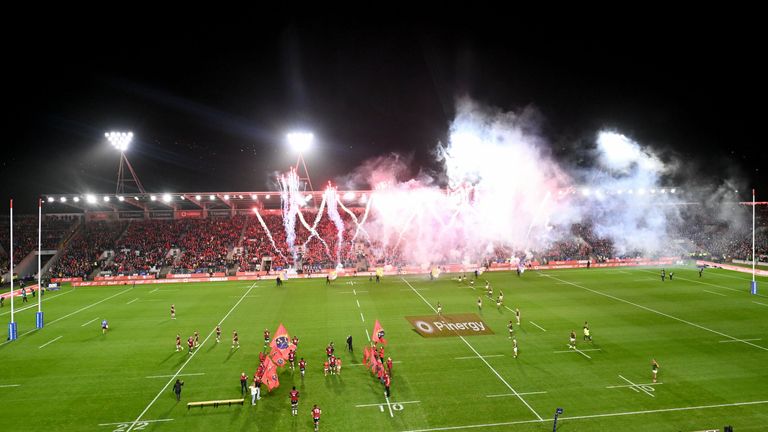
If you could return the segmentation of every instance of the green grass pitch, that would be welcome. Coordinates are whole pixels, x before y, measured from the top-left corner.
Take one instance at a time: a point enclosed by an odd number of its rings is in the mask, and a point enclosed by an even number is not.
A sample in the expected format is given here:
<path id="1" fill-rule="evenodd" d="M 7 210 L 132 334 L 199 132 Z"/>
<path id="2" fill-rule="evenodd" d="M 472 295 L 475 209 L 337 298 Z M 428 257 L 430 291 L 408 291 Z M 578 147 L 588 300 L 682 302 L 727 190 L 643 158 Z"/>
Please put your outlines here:
<path id="1" fill-rule="evenodd" d="M 678 267 L 673 281 L 661 282 L 658 268 L 628 268 L 526 272 L 520 279 L 513 273 L 484 273 L 475 290 L 445 275 L 433 282 L 417 276 L 385 277 L 380 285 L 366 278 L 338 279 L 327 287 L 324 280 L 288 280 L 282 288 L 269 281 L 68 288 L 44 295 L 45 329 L 34 331 L 35 307 L 16 313 L 20 339 L 0 345 L 0 431 L 312 431 L 310 408 L 317 403 L 323 411 L 320 431 L 436 431 L 441 430 L 514 431 L 550 431 L 556 407 L 565 408 L 558 422 L 559 431 L 699 431 L 733 425 L 735 431 L 768 431 L 768 296 L 748 294 L 749 274 L 707 269 L 701 279 L 694 268 Z M 306 379 L 286 367 L 279 372 L 281 386 L 251 407 L 249 395 L 243 405 L 186 409 L 186 402 L 239 398 L 239 373 L 254 374 L 263 344 L 263 329 L 274 331 L 280 322 L 300 340 L 298 355 L 308 361 Z M 481 316 L 494 331 L 493 335 L 425 339 L 412 329 L 405 316 L 434 314 L 432 308 L 439 300 L 444 314 L 477 312 L 476 302 L 485 279 L 505 296 L 502 310 L 485 300 Z M 383 386 L 360 364 L 364 345 L 376 319 L 381 321 L 390 343 L 386 350 L 395 362 L 390 400 L 385 399 Z M 341 376 L 323 376 L 324 347 L 332 340 L 344 362 Z M 515 360 L 506 328 L 515 307 L 521 309 L 522 323 L 516 330 L 521 355 Z M 202 343 L 195 355 L 175 352 L 175 335 L 180 334 L 186 349 L 186 338 L 198 329 Z M 299 416 L 291 417 L 288 393 L 294 384 L 300 392 Z M 179 403 L 171 390 L 172 376 L 178 373 L 185 383 Z M 659 361 L 658 383 L 651 385 L 651 358 Z M 582 341 L 583 321 L 589 321 L 594 342 Z M 569 331 L 576 330 L 578 352 L 567 349 Z M 241 349 L 230 349 L 232 329 L 239 331 Z M 354 356 L 344 351 L 346 335 L 354 338 Z M 224 339 L 218 345 L 212 332 L 221 321 Z M 111 327 L 103 336 L 99 322 L 106 317 Z M 8 322 L 9 305 L 7 301 L 0 316 Z M 170 320 L 170 304 L 176 305 L 177 319 Z M 762 291 L 768 290 L 768 278 L 759 278 Z"/>

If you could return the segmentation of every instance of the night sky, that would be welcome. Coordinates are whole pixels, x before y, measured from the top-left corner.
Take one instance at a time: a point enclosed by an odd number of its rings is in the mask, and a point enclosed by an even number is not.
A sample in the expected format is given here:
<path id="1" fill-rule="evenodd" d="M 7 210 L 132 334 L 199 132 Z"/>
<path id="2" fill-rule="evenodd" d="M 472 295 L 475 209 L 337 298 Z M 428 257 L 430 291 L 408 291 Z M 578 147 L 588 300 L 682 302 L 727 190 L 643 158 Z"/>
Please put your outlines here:
<path id="1" fill-rule="evenodd" d="M 14 198 L 18 212 L 34 212 L 37 195 L 49 193 L 114 193 L 119 156 L 103 137 L 108 130 L 132 130 L 136 137 L 127 155 L 148 192 L 236 191 L 271 189 L 274 173 L 296 162 L 285 144 L 284 133 L 299 128 L 314 131 L 317 143 L 305 157 L 315 186 L 348 173 L 367 159 L 395 152 L 409 157 L 412 172 L 439 170 L 432 153 L 438 141 L 445 141 L 459 96 L 509 112 L 533 107 L 557 158 L 573 164 L 601 127 L 613 129 L 682 162 L 690 175 L 709 179 L 739 178 L 745 188 L 756 187 L 768 199 L 768 153 L 762 134 L 765 88 L 764 44 L 753 25 L 717 32 L 707 24 L 682 30 L 671 24 L 625 26 L 619 22 L 587 32 L 577 26 L 556 33 L 545 27 L 523 31 L 512 19 L 503 25 L 459 25 L 456 20 L 424 25 L 416 20 L 377 22 L 318 18 L 252 17 L 245 14 L 236 19 L 174 20 L 168 17 L 130 22 L 86 19 L 39 26 L 37 37 L 16 37 L 6 53 L 6 140 L 2 162 L 2 198 Z"/>

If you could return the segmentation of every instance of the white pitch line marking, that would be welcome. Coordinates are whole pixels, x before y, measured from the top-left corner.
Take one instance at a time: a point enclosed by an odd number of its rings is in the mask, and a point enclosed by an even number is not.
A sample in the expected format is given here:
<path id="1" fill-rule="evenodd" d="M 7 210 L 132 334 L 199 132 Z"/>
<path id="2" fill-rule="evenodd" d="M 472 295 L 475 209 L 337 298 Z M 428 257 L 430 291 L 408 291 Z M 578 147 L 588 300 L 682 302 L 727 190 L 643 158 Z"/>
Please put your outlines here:
<path id="1" fill-rule="evenodd" d="M 593 359 L 588 355 L 586 354 L 582 351 L 577 348 L 574 348 L 574 350 L 585 357 L 589 359 Z"/>
<path id="2" fill-rule="evenodd" d="M 356 299 L 356 302 L 359 309 L 360 307 L 359 300 Z"/>
<path id="3" fill-rule="evenodd" d="M 95 320 L 96 322 L 99 318 L 98 317 L 85 323 L 80 326 L 83 327 L 94 322 Z"/>
<path id="4" fill-rule="evenodd" d="M 38 347 L 40 349 L 62 338 L 64 336 L 62 335 L 61 335 L 50 341 Z"/>
<path id="5" fill-rule="evenodd" d="M 651 312 L 689 325 L 736 341 L 740 341 L 746 344 L 763 350 L 768 351 L 768 348 L 748 342 L 743 341 L 726 334 L 691 322 L 656 310 L 648 307 L 637 304 L 621 298 L 585 287 L 571 282 L 569 284 L 593 293 L 619 301 Z M 557 280 L 564 281 L 553 276 L 548 275 L 548 277 Z"/>
<path id="6" fill-rule="evenodd" d="M 138 298 L 136 298 L 132 300 L 126 303 L 126 304 L 130 304 L 137 301 L 138 300 L 140 299 Z"/>
<path id="7" fill-rule="evenodd" d="M 360 312 L 360 316 L 362 321 L 365 322 L 364 316 L 363 316 L 362 312 Z"/>
<path id="8" fill-rule="evenodd" d="M 515 394 L 517 394 L 518 399 L 525 404 L 532 413 L 536 416 L 539 421 L 543 420 L 542 418 L 517 392 L 489 363 L 485 359 L 484 360 L 476 350 L 463 336 L 459 335 L 460 340 L 462 340 L 486 365 L 506 386 L 509 389 Z M 413 288 L 413 292 L 417 294 L 429 308 L 431 308 L 436 314 L 437 311 L 419 292 L 414 289 Z M 407 281 L 403 278 L 401 278 L 404 282 L 412 288 L 414 287 Z"/>
<path id="9" fill-rule="evenodd" d="M 367 338 L 370 343 L 371 340 L 370 335 L 367 329 L 367 328 L 365 329 Z"/>
<path id="10" fill-rule="evenodd" d="M 768 404 L 768 400 L 756 401 L 725 404 L 670 408 L 641 411 L 622 412 L 566 417 L 559 417 L 560 420 L 573 420 L 636 415 L 651 414 L 666 412 L 684 411 L 727 407 Z M 407 430 L 402 432 L 431 432 L 451 430 L 483 428 L 505 426 L 532 423 L 550 422 L 551 419 L 543 420 L 528 420 L 509 422 L 455 426 L 435 428 L 411 430 Z"/>
<path id="11" fill-rule="evenodd" d="M 52 321 L 46 325 L 49 326 L 58 321 L 65 319 L 82 311 L 90 308 L 111 299 L 128 291 L 133 289 L 133 287 L 130 287 L 111 296 L 90 305 L 84 307 L 57 319 Z"/>
<path id="12" fill-rule="evenodd" d="M 715 292 L 707 290 L 703 290 L 703 292 L 705 292 L 716 295 L 723 296 L 727 296 L 724 294 Z"/>
<path id="13" fill-rule="evenodd" d="M 617 385 L 607 386 L 605 387 L 611 389 L 614 388 L 625 388 L 637 386 L 652 386 L 664 384 L 662 382 L 658 382 L 656 383 L 644 383 L 633 385 Z"/>
<path id="14" fill-rule="evenodd" d="M 389 398 L 390 397 L 386 396 L 386 391 L 385 393 L 385 397 L 386 401 L 390 414 L 391 418 L 395 417 L 394 416 L 391 404 L 390 403 Z"/>
<path id="15" fill-rule="evenodd" d="M 754 301 L 751 302 L 759 305 L 766 306 L 768 307 L 768 304 L 763 303 Z"/>
<path id="16" fill-rule="evenodd" d="M 641 385 L 636 384 L 622 376 L 623 375 L 618 375 L 619 377 L 630 384 L 631 384 L 630 388 L 636 392 L 641 391 L 642 391 L 651 397 L 656 397 L 652 394 L 646 389 Z M 651 388 L 651 391 L 653 391 L 653 388 Z"/>
<path id="17" fill-rule="evenodd" d="M 480 358 L 477 356 L 468 356 L 466 357 L 456 357 L 453 359 L 457 360 L 476 359 Z M 499 354 L 497 355 L 489 355 L 479 356 L 482 358 L 501 357 L 505 356 L 503 354 Z"/>
<path id="18" fill-rule="evenodd" d="M 58 294 L 49 294 L 43 299 L 40 301 L 44 302 L 51 299 L 54 299 L 60 296 L 74 292 L 74 289 L 68 291 L 62 292 Z M 36 308 L 37 304 L 32 304 L 28 306 L 23 308 L 18 309 L 14 309 L 14 313 L 18 313 L 25 310 L 32 308 Z M 0 314 L 0 316 L 6 315 L 10 314 L 10 311 L 7 311 Z"/>
<path id="19" fill-rule="evenodd" d="M 748 339 L 728 340 L 722 340 L 718 342 L 720 343 L 730 343 L 737 342 L 754 341 L 758 341 L 763 340 L 760 338 L 750 338 L 752 339 Z"/>
<path id="20" fill-rule="evenodd" d="M 108 423 L 98 424 L 98 426 L 122 425 L 127 425 L 131 423 L 130 421 L 125 421 L 127 422 L 120 422 Z M 165 422 L 169 421 L 173 421 L 175 419 L 158 419 L 154 420 L 143 420 L 140 422 L 144 423 Z"/>
<path id="21" fill-rule="evenodd" d="M 582 350 L 574 349 L 576 350 L 571 349 L 562 351 L 553 351 L 553 353 L 579 353 L 584 356 L 591 359 L 592 358 L 587 355 L 583 353 L 585 352 L 594 351 L 601 351 L 601 349 L 597 348 L 599 349 L 586 349 Z"/>
<path id="22" fill-rule="evenodd" d="M 742 290 L 740 289 L 736 289 L 720 285 L 713 284 L 699 281 L 685 278 L 683 277 L 679 277 L 680 280 L 707 285 L 728 290 L 742 293 L 746 293 L 746 289 Z M 653 272 L 649 270 L 639 270 L 642 271 L 649 272 Z M 763 297 L 765 297 L 763 295 L 759 294 L 757 295 Z M 747 279 L 741 279 L 747 281 L 749 280 Z"/>
<path id="23" fill-rule="evenodd" d="M 349 366 L 366 366 L 367 368 L 367 365 L 362 364 L 364 363 L 361 363 L 357 364 L 352 364 Z M 402 363 L 402 361 L 394 361 L 391 363 L 395 364 Z"/>
<path id="24" fill-rule="evenodd" d="M 200 351 L 197 348 L 182 365 L 176 373 L 165 385 L 155 397 L 130 425 L 125 432 L 130 432 L 136 425 L 140 421 L 142 416 L 147 412 L 173 381 L 184 368 L 196 355 Z M 233 306 L 219 322 L 219 324 L 223 323 L 228 317 L 251 291 L 255 285 L 255 282 Z M 201 348 L 213 334 L 215 330 L 214 327 L 200 345 L 199 348 Z"/>
<path id="25" fill-rule="evenodd" d="M 198 376 L 205 375 L 205 373 L 189 373 L 187 374 L 180 374 L 174 375 L 177 376 Z M 175 376 L 173 375 L 160 375 L 158 376 L 147 376 L 144 378 L 168 378 L 173 377 Z"/>
<path id="26" fill-rule="evenodd" d="M 155 289 L 149 292 L 149 293 L 153 293 L 157 291 L 158 291 L 159 287 L 156 287 Z"/>
<path id="27" fill-rule="evenodd" d="M 356 295 L 357 295 L 356 291 L 357 290 L 353 289 L 353 294 Z"/>
<path id="28" fill-rule="evenodd" d="M 501 397 L 514 396 L 516 395 L 512 393 L 506 393 L 508 394 L 504 394 L 486 395 L 487 398 Z M 541 394 L 545 394 L 549 392 L 545 391 L 540 391 L 538 392 L 522 392 L 517 394 L 522 395 L 528 395 Z"/>
<path id="29" fill-rule="evenodd" d="M 421 291 L 429 290 L 429 288 L 419 288 L 416 290 Z M 411 291 L 411 289 L 400 289 L 400 291 Z"/>
<path id="30" fill-rule="evenodd" d="M 0 388 L 4 388 L 17 387 L 21 385 L 19 384 L 8 384 L 6 385 L 0 385 Z"/>
<path id="31" fill-rule="evenodd" d="M 355 405 L 356 408 L 369 407 L 377 406 L 376 407 L 383 405 L 380 403 L 376 403 L 372 404 L 365 404 Z M 420 401 L 403 401 L 401 402 L 399 401 L 394 403 L 398 404 L 402 404 L 400 405 L 407 404 L 420 403 Z"/>
<path id="32" fill-rule="evenodd" d="M 543 331 L 545 332 L 548 331 L 537 324 L 532 321 L 529 321 L 531 324 Z"/>

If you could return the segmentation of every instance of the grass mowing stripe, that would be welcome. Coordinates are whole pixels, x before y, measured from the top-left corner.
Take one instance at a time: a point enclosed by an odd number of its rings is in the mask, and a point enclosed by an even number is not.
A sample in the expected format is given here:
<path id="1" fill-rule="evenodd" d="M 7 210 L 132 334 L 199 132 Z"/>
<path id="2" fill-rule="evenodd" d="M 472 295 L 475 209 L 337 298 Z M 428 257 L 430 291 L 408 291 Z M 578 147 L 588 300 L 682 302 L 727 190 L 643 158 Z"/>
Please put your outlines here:
<path id="1" fill-rule="evenodd" d="M 525 404 L 534 415 L 541 421 L 542 417 L 535 411 L 501 375 L 486 361 L 464 337 L 460 335 L 457 335 L 488 367 L 517 397 L 521 401 Z M 408 281 L 401 277 L 401 280 L 407 284 L 422 300 L 426 304 L 437 314 L 437 310 L 415 289 Z"/>
<path id="2" fill-rule="evenodd" d="M 733 288 L 715 284 L 708 283 L 681 277 L 678 277 L 678 279 L 690 282 L 711 286 L 728 290 L 743 293 L 748 293 L 747 287 L 743 290 Z M 647 270 L 639 270 L 645 272 L 654 273 L 653 271 Z M 755 295 L 762 297 L 767 297 L 760 294 Z M 743 280 L 746 282 L 747 280 Z"/>
<path id="3" fill-rule="evenodd" d="M 85 310 L 118 296 L 128 291 L 133 289 L 133 287 L 130 287 L 111 296 L 90 305 L 84 307 L 76 311 L 59 318 L 48 323 L 49 326 L 56 322 L 60 321 L 78 313 Z"/>
<path id="4" fill-rule="evenodd" d="M 46 324 L 49 326 L 59 321 L 69 317 L 82 311 L 88 309 L 101 303 L 117 296 L 129 290 L 133 289 L 133 287 L 124 290 L 105 299 L 99 301 L 90 305 L 84 307 L 76 311 L 54 320 Z M 35 328 L 27 331 L 18 335 L 18 339 L 30 333 L 40 330 L 39 328 Z M 12 341 L 10 339 L 0 343 L 0 347 Z"/>
<path id="5" fill-rule="evenodd" d="M 695 410 L 740 406 L 768 404 L 768 400 L 756 401 L 722 404 L 672 408 L 638 411 L 612 413 L 565 417 L 559 417 L 560 421 L 611 417 L 650 414 L 656 413 Z M 485 424 L 468 425 L 423 429 L 407 430 L 402 432 L 429 432 L 464 429 L 484 428 L 532 423 L 547 422 L 552 421 L 549 419 L 545 420 L 531 420 L 508 422 Z"/>
<path id="6" fill-rule="evenodd" d="M 68 294 L 75 291 L 71 289 L 71 290 L 57 294 L 53 294 L 53 295 L 50 294 L 45 298 L 40 301 L 43 302 L 53 299 L 54 299 L 63 295 Z M 18 309 L 14 309 L 14 313 L 18 313 L 25 310 L 36 307 L 38 303 L 36 303 L 26 307 Z M 7 311 L 0 314 L 0 316 L 2 316 L 10 314 L 10 311 Z"/>
<path id="7" fill-rule="evenodd" d="M 640 305 L 618 297 L 588 288 L 575 283 L 566 281 L 550 275 L 546 276 L 563 282 L 568 282 L 568 284 L 585 290 L 590 292 L 616 300 L 666 317 L 692 326 L 700 329 L 714 333 L 732 340 L 741 342 L 746 344 L 763 350 L 768 351 L 768 348 L 745 341 L 723 333 L 691 322 L 650 308 L 645 306 Z"/>
<path id="8" fill-rule="evenodd" d="M 125 432 L 129 432 L 134 428 L 141 418 L 152 406 L 184 368 L 195 356 L 199 351 L 197 348 L 182 365 L 179 369 L 141 413 L 131 424 Z M 251 291 L 256 286 L 255 282 L 232 307 L 219 322 L 219 325 L 227 319 L 227 318 Z M 214 327 L 200 345 L 200 349 L 215 332 L 215 327 Z"/>

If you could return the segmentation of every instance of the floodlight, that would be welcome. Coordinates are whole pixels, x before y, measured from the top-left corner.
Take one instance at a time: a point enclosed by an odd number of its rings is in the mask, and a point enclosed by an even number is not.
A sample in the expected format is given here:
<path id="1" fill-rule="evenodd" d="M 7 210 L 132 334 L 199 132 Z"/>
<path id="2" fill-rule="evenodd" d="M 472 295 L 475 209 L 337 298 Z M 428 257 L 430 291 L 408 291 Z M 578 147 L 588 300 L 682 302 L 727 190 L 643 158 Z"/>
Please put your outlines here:
<path id="1" fill-rule="evenodd" d="M 257 196 L 256 194 L 252 194 L 251 196 L 252 200 L 257 200 Z"/>
<path id="2" fill-rule="evenodd" d="M 105 136 L 113 146 L 122 152 L 126 151 L 133 137 L 133 132 L 109 132 L 104 134 Z"/>
<path id="3" fill-rule="evenodd" d="M 118 196 L 118 201 L 122 202 L 124 201 L 124 197 L 122 196 Z"/>
<path id="4" fill-rule="evenodd" d="M 61 196 L 60 201 L 63 203 L 67 202 L 67 198 L 66 197 L 62 197 Z"/>
<path id="5" fill-rule="evenodd" d="M 676 189 L 674 188 L 673 187 L 670 191 L 670 193 L 674 194 L 676 193 Z"/>
<path id="6" fill-rule="evenodd" d="M 196 194 L 195 199 L 199 201 L 202 198 L 201 195 L 197 195 Z"/>
<path id="7" fill-rule="evenodd" d="M 271 195 L 270 196 L 269 194 L 265 196 L 265 199 L 270 199 Z"/>
<path id="8" fill-rule="evenodd" d="M 150 197 L 151 201 L 156 201 L 157 198 L 155 197 L 157 196 L 151 195 Z"/>
<path id="9" fill-rule="evenodd" d="M 214 200 L 215 200 L 215 195 L 210 195 L 209 198 L 211 201 Z"/>
<path id="10" fill-rule="evenodd" d="M 79 202 L 80 200 L 80 198 L 76 196 L 73 198 L 74 203 L 75 202 Z"/>
<path id="11" fill-rule="evenodd" d="M 307 151 L 311 145 L 314 139 L 313 133 L 303 132 L 291 132 L 286 135 L 289 144 L 293 150 L 299 152 L 297 153 L 302 153 Z"/>
<path id="12" fill-rule="evenodd" d="M 350 201 L 354 199 L 355 197 L 355 193 L 353 192 L 348 192 L 344 194 L 344 198 L 346 201 Z"/>
<path id="13" fill-rule="evenodd" d="M 48 197 L 47 200 L 49 203 L 54 202 L 54 198 L 52 197 Z"/>
<path id="14" fill-rule="evenodd" d="M 110 200 L 109 196 L 104 196 L 103 199 L 104 202 L 109 202 Z"/>
<path id="15" fill-rule="evenodd" d="M 87 202 L 92 204 L 96 202 L 96 198 L 95 196 L 91 194 L 87 194 L 86 196 L 86 200 Z"/>
<path id="16" fill-rule="evenodd" d="M 166 194 L 163 195 L 163 201 L 166 202 L 166 203 L 171 201 L 172 200 L 172 196 L 171 195 L 166 193 Z"/>
<path id="17" fill-rule="evenodd" d="M 227 194 L 226 193 L 223 197 L 225 201 L 230 199 L 230 196 Z"/>

